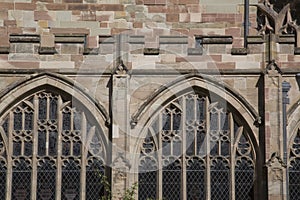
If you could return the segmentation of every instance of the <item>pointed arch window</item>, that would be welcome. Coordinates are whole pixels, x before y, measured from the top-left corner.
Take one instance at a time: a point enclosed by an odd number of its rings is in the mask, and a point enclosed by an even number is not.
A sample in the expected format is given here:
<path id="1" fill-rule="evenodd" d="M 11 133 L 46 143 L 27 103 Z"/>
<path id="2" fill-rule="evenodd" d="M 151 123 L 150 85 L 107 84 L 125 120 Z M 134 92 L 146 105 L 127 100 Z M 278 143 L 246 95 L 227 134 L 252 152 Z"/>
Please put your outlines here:
<path id="1" fill-rule="evenodd" d="M 105 149 L 102 130 L 97 126 L 95 121 L 91 115 L 84 107 L 68 98 L 52 91 L 45 90 L 37 92 L 18 103 L 1 118 L 0 131 L 0 199 L 21 199 L 23 200 L 36 199 L 50 200 L 59 199 L 71 200 L 88 199 L 92 200 L 97 199 L 104 195 L 104 190 L 101 184 L 101 176 L 104 175 Z"/>
<path id="2" fill-rule="evenodd" d="M 294 139 L 290 149 L 290 156 L 289 175 L 289 190 L 290 200 L 295 200 L 299 199 L 300 193 L 299 189 L 300 187 L 300 131 L 299 129 Z"/>
<path id="3" fill-rule="evenodd" d="M 253 146 L 246 130 L 236 119 L 237 117 L 226 108 L 222 102 L 213 102 L 206 96 L 198 94 L 186 94 L 177 98 L 165 106 L 154 118 L 151 125 L 148 127 L 146 136 L 141 143 L 140 150 L 139 175 L 139 184 L 138 193 L 139 199 L 197 199 L 201 200 L 205 199 L 220 200 L 249 200 L 253 199 L 255 170 L 255 154 Z"/>

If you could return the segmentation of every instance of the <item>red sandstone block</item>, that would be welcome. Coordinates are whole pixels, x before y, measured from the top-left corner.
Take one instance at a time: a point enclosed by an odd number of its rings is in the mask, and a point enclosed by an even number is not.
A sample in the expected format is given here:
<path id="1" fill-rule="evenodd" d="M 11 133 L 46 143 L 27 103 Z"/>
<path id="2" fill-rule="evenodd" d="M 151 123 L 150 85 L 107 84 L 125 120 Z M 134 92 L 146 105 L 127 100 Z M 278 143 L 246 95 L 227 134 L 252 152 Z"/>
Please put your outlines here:
<path id="1" fill-rule="evenodd" d="M 19 34 L 23 33 L 23 32 L 22 28 L 13 26 L 12 27 L 8 27 L 7 31 L 9 35 L 10 34 Z"/>
<path id="2" fill-rule="evenodd" d="M 36 4 L 34 3 L 15 3 L 15 10 L 36 10 Z"/>
<path id="3" fill-rule="evenodd" d="M 109 23 L 107 22 L 100 22 L 100 28 L 108 28 L 109 27 Z M 96 20 L 99 21 L 101 20 Z"/>
<path id="4" fill-rule="evenodd" d="M 33 0 L 31 1 L 35 3 L 38 2 L 42 2 L 49 3 L 53 3 L 55 1 L 53 0 Z"/>
<path id="5" fill-rule="evenodd" d="M 189 30 L 187 29 L 171 29 L 170 32 L 171 35 L 185 35 L 185 36 L 189 34 Z"/>
<path id="6" fill-rule="evenodd" d="M 4 35 L 8 33 L 7 28 L 8 27 L 0 27 L 0 35 Z"/>
<path id="7" fill-rule="evenodd" d="M 167 7 L 165 6 L 148 6 L 148 12 L 151 13 L 166 13 L 167 9 Z"/>
<path id="8" fill-rule="evenodd" d="M 0 19 L 5 20 L 9 19 L 8 18 L 8 11 L 6 10 L 0 10 Z"/>
<path id="9" fill-rule="evenodd" d="M 99 46 L 99 40 L 98 36 L 87 36 L 86 38 L 87 44 L 87 48 L 98 48 Z"/>
<path id="10" fill-rule="evenodd" d="M 133 22 L 133 28 L 143 28 L 143 23 L 141 22 Z"/>
<path id="11" fill-rule="evenodd" d="M 178 22 L 179 20 L 179 14 L 166 14 L 166 21 L 169 22 Z"/>
<path id="12" fill-rule="evenodd" d="M 225 35 L 232 35 L 234 37 L 240 37 L 242 32 L 241 29 L 242 28 L 227 28 L 225 31 Z"/>
<path id="13" fill-rule="evenodd" d="M 188 11 L 186 7 L 181 5 L 169 5 L 171 6 L 167 6 L 167 13 L 174 13 L 172 14 L 177 13 L 187 13 Z"/>
<path id="14" fill-rule="evenodd" d="M 52 20 L 52 19 L 49 15 L 47 11 L 34 11 L 34 19 L 35 21 L 42 20 Z"/>
<path id="15" fill-rule="evenodd" d="M 26 62 L 22 61 L 22 62 L 17 61 L 15 62 L 8 62 L 9 64 L 17 68 L 39 68 L 39 62 Z"/>
<path id="16" fill-rule="evenodd" d="M 144 0 L 136 0 L 136 5 L 143 5 L 144 4 Z"/>
<path id="17" fill-rule="evenodd" d="M 209 62 L 207 66 L 210 69 L 235 69 L 235 63 L 233 62 Z"/>
<path id="18" fill-rule="evenodd" d="M 71 55 L 71 61 L 77 62 L 82 61 L 83 61 L 83 55 Z"/>
<path id="19" fill-rule="evenodd" d="M 51 27 L 50 32 L 55 35 L 60 34 L 71 34 L 69 35 L 76 34 L 89 34 L 89 29 L 83 28 L 52 28 Z"/>
<path id="20" fill-rule="evenodd" d="M 1 35 L 0 38 L 0 47 L 9 47 L 10 45 L 9 41 L 9 37 L 6 33 L 6 35 Z"/>
<path id="21" fill-rule="evenodd" d="M 199 4 L 199 0 L 178 0 L 178 3 L 181 4 Z"/>
<path id="22" fill-rule="evenodd" d="M 155 0 L 144 0 L 144 4 L 147 5 L 154 5 L 155 4 Z"/>
<path id="23" fill-rule="evenodd" d="M 89 10 L 89 5 L 88 4 L 76 3 L 77 4 L 73 3 L 75 4 L 68 4 L 67 6 L 68 10 L 79 10 L 77 11 Z"/>
<path id="24" fill-rule="evenodd" d="M 166 0 L 155 0 L 155 4 L 158 5 L 165 5 L 167 3 Z"/>
<path id="25" fill-rule="evenodd" d="M 0 5 L 0 9 L 3 10 L 10 10 L 14 9 L 14 3 L 7 3 L 1 2 Z"/>
<path id="26" fill-rule="evenodd" d="M 16 26 L 16 20 L 4 20 L 4 26 Z"/>
<path id="27" fill-rule="evenodd" d="M 118 4 L 92 4 L 94 5 L 90 5 L 90 9 L 94 11 L 124 11 L 124 5 Z"/>
<path id="28" fill-rule="evenodd" d="M 114 35 L 119 34 L 123 32 L 127 32 L 128 30 L 129 29 L 116 28 L 112 28 L 111 31 L 111 35 Z"/>
<path id="29" fill-rule="evenodd" d="M 52 3 L 48 3 L 50 4 L 45 4 L 47 9 L 50 10 L 66 10 L 67 6 L 67 4 Z"/>
<path id="30" fill-rule="evenodd" d="M 83 3 L 83 0 L 63 0 L 63 3 Z"/>

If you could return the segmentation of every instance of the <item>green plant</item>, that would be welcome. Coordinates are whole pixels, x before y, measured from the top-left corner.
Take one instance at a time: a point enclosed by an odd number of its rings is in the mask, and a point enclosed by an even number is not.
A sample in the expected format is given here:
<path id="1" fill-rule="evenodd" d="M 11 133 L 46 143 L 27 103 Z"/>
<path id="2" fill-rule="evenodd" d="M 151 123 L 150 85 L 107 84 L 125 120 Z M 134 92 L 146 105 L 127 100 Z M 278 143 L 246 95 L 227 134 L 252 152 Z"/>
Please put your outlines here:
<path id="1" fill-rule="evenodd" d="M 103 186 L 105 192 L 105 196 L 103 196 L 99 199 L 102 200 L 110 200 L 112 199 L 112 195 L 111 186 L 109 182 L 107 177 L 101 174 L 99 174 L 99 175 L 101 179 L 101 183 Z M 119 196 L 121 196 L 120 200 L 135 200 L 135 195 L 138 187 L 138 183 L 134 183 L 131 187 L 126 189 L 124 193 Z"/>

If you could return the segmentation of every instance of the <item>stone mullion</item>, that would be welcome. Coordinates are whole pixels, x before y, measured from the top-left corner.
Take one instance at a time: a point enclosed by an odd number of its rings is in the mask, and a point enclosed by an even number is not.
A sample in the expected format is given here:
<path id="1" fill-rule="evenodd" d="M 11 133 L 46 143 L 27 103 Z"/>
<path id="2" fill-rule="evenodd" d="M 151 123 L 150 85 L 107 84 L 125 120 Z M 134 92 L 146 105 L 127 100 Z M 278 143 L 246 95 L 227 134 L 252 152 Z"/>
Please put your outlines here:
<path id="1" fill-rule="evenodd" d="M 32 169 L 31 194 L 31 198 L 32 200 L 36 200 L 37 198 L 37 176 L 37 162 L 38 144 L 38 118 L 39 112 L 38 114 L 39 109 L 38 108 L 39 104 L 39 100 L 36 94 L 34 97 L 33 105 L 34 111 L 33 120 L 32 141 L 33 145 L 32 160 Z"/>
<path id="2" fill-rule="evenodd" d="M 211 199 L 210 177 L 210 112 L 209 107 L 210 103 L 208 97 L 206 97 L 206 107 L 205 105 L 206 113 L 206 132 L 207 130 L 206 135 L 206 199 Z"/>
<path id="3" fill-rule="evenodd" d="M 10 111 L 9 114 L 9 118 L 8 135 L 8 141 L 7 158 L 7 178 L 6 182 L 7 188 L 6 196 L 6 200 L 11 200 L 12 198 L 12 186 L 13 182 L 12 175 L 13 171 L 12 169 L 12 165 L 13 159 L 12 161 L 13 151 L 13 132 L 14 118 L 13 111 Z"/>
<path id="4" fill-rule="evenodd" d="M 186 171 L 186 122 L 185 124 L 186 116 L 186 98 L 184 97 L 182 97 L 183 101 L 182 102 L 182 116 L 181 114 L 182 120 L 181 119 L 182 123 L 182 172 L 181 170 L 182 176 L 182 180 L 181 182 L 182 186 L 181 192 L 182 190 L 182 199 L 185 200 L 187 199 L 187 195 L 186 194 L 187 189 L 186 178 L 187 180 Z"/>
<path id="5" fill-rule="evenodd" d="M 231 200 L 235 200 L 235 149 L 234 142 L 235 144 L 234 137 L 234 122 L 233 118 L 232 113 L 229 113 L 229 125 L 230 143 L 230 178 L 230 198 Z"/>
<path id="6" fill-rule="evenodd" d="M 80 199 L 85 200 L 86 198 L 86 186 L 85 188 L 86 182 L 86 164 L 87 164 L 86 160 L 88 151 L 88 147 L 87 134 L 87 128 L 86 130 L 87 125 L 86 118 L 84 113 L 82 113 L 81 130 L 81 165 L 81 169 L 80 186 L 81 184 L 80 191 Z"/>
<path id="7" fill-rule="evenodd" d="M 57 129 L 58 133 L 57 144 L 57 161 L 56 165 L 57 169 L 56 180 L 56 199 L 59 200 L 61 199 L 61 191 L 62 173 L 62 157 L 61 159 L 62 153 L 62 123 L 63 121 L 62 116 L 63 103 L 61 98 L 59 95 L 58 99 L 57 114 Z"/>
<path id="8" fill-rule="evenodd" d="M 158 148 L 158 188 L 157 186 L 158 192 L 158 199 L 163 199 L 163 194 L 162 187 L 163 183 L 162 170 L 163 166 L 162 165 L 162 133 L 162 113 L 159 114 L 159 120 L 158 118 L 159 124 L 159 129 Z"/>

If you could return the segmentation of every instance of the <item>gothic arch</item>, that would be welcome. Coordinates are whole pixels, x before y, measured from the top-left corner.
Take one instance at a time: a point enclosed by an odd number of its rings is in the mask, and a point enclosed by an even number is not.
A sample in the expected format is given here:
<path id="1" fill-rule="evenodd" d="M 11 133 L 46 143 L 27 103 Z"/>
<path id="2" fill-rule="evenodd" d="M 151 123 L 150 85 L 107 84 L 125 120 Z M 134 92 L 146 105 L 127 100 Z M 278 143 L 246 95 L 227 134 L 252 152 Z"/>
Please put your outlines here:
<path id="1" fill-rule="evenodd" d="M 16 99 L 31 92 L 33 90 L 37 90 L 42 87 L 50 87 L 55 88 L 62 91 L 67 94 L 71 95 L 78 100 L 82 102 L 82 104 L 87 106 L 87 109 L 91 111 L 91 112 L 95 111 L 97 115 L 96 116 L 98 122 L 104 121 L 106 125 L 110 124 L 110 119 L 107 110 L 94 98 L 90 95 L 88 90 L 80 85 L 80 83 L 61 75 L 48 72 L 42 72 L 44 73 L 35 74 L 24 78 L 17 82 L 10 85 L 4 90 L 0 92 L 0 100 L 1 98 L 0 107 L 0 117 L 5 111 L 5 109 L 9 108 L 9 104 L 13 103 Z"/>
<path id="2" fill-rule="evenodd" d="M 245 98 L 241 96 L 238 92 L 225 83 L 211 76 L 202 74 L 200 75 L 189 74 L 181 77 L 171 82 L 166 85 L 161 87 L 152 94 L 137 110 L 131 117 L 131 123 L 135 130 L 133 131 L 137 134 L 144 133 L 144 129 L 150 124 L 153 117 L 165 104 L 169 102 L 173 99 L 180 95 L 188 92 L 201 93 L 209 96 L 213 99 L 218 99 L 227 104 L 231 109 L 235 110 L 238 115 L 246 122 L 247 126 L 251 131 L 254 143 L 258 145 L 257 125 L 261 124 L 261 120 L 256 110 L 249 104 Z"/>
<path id="3" fill-rule="evenodd" d="M 141 165 L 145 166 L 149 172 L 143 173 L 139 173 L 135 179 L 141 180 L 145 179 L 149 180 L 149 184 L 140 183 L 141 193 L 144 193 L 139 198 L 161 198 L 168 194 L 163 191 L 174 191 L 177 198 L 188 199 L 192 198 L 189 193 L 191 185 L 183 185 L 194 179 L 187 174 L 195 170 L 202 170 L 201 175 L 197 175 L 198 182 L 200 179 L 206 183 L 199 184 L 197 189 L 206 190 L 206 194 L 202 194 L 201 199 L 213 197 L 214 193 L 221 192 L 212 185 L 208 187 L 210 189 L 204 189 L 205 185 L 215 182 L 207 179 L 205 173 L 209 170 L 212 176 L 217 176 L 213 170 L 223 170 L 222 167 L 232 170 L 236 169 L 239 174 L 238 164 L 234 167 L 235 164 L 229 162 L 221 156 L 209 161 L 216 168 L 210 167 L 204 155 L 198 155 L 192 158 L 188 159 L 183 156 L 180 159 L 180 152 L 174 152 L 179 150 L 184 151 L 189 151 L 183 143 L 186 143 L 184 134 L 188 133 L 187 126 L 199 126 L 203 135 L 199 140 L 206 141 L 206 130 L 205 126 L 210 127 L 209 123 L 205 125 L 198 122 L 194 125 L 181 125 L 188 122 L 183 122 L 185 116 L 182 105 L 185 106 L 186 98 L 193 98 L 195 102 L 203 101 L 207 105 L 205 109 L 214 111 L 207 111 L 206 118 L 209 121 L 210 112 L 221 113 L 223 107 L 231 124 L 237 124 L 242 125 L 233 131 L 233 125 L 231 125 L 231 133 L 233 149 L 238 149 L 238 144 L 240 139 L 247 141 L 252 146 L 251 159 L 245 161 L 243 156 L 239 158 L 235 157 L 237 154 L 243 155 L 232 150 L 231 155 L 231 160 L 235 160 L 234 163 L 241 163 L 241 167 L 246 163 L 252 163 L 252 169 L 260 168 L 261 162 L 260 151 L 258 145 L 257 129 L 254 125 L 258 117 L 256 112 L 245 99 L 232 90 L 230 87 L 207 76 L 195 76 L 189 75 L 175 81 L 160 89 L 152 95 L 134 116 L 136 125 L 133 130 L 137 139 L 135 145 L 136 149 L 135 152 L 137 156 L 135 160 L 135 169 L 139 171 Z M 172 156 L 167 159 L 174 159 L 167 168 L 163 169 L 165 158 L 160 158 L 163 145 L 165 138 L 169 138 L 170 142 L 172 137 L 178 138 L 169 144 L 172 145 L 179 141 L 184 146 L 171 147 Z M 233 199 L 241 199 L 250 197 L 242 197 L 243 193 L 238 187 L 238 180 L 236 184 L 232 182 L 238 175 L 232 175 L 233 171 L 231 171 L 231 186 L 236 188 L 236 194 L 224 194 Z M 176 177 L 172 181 L 176 180 L 178 181 L 170 184 L 177 184 L 176 189 L 164 185 L 164 172 L 169 173 L 165 177 L 172 176 L 177 173 Z M 163 125 L 154 125 L 165 122 L 158 122 L 164 118 L 162 113 L 169 112 L 170 116 L 174 115 L 168 128 Z M 183 119 L 180 126 L 174 126 L 175 121 L 179 121 Z M 163 185 L 157 186 L 152 186 L 157 182 Z M 185 162 L 192 162 L 183 168 Z M 187 191 L 186 194 L 181 193 L 177 191 Z M 257 183 L 253 189 L 258 190 Z M 158 193 L 153 196 L 155 189 Z M 254 174 L 251 175 L 254 181 Z M 195 146 L 193 152 L 198 147 Z M 255 172 L 250 170 L 250 174 Z M 181 170 L 181 175 L 177 175 Z"/>
<path id="4" fill-rule="evenodd" d="M 1 199 L 11 199 L 26 194 L 25 199 L 34 198 L 42 198 L 41 194 L 46 195 L 51 199 L 64 199 L 69 195 L 74 195 L 78 198 L 98 199 L 103 194 L 98 174 L 104 174 L 109 150 L 108 131 L 106 125 L 110 122 L 107 113 L 103 107 L 97 102 L 82 88 L 72 81 L 53 74 L 45 73 L 32 76 L 13 85 L 1 93 L 0 112 L 0 168 L 1 186 L 6 186 L 1 189 Z M 18 182 L 22 182 L 22 189 Z"/>
<path id="5" fill-rule="evenodd" d="M 299 190 L 300 182 L 300 128 L 300 107 L 298 103 L 295 103 L 291 108 L 288 113 L 288 123 L 287 127 L 288 141 L 288 157 L 289 179 L 289 190 L 290 198 L 292 199 L 296 199 L 298 198 L 300 194 Z"/>

